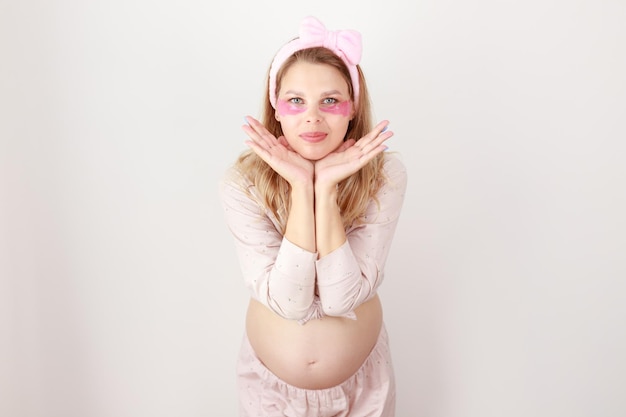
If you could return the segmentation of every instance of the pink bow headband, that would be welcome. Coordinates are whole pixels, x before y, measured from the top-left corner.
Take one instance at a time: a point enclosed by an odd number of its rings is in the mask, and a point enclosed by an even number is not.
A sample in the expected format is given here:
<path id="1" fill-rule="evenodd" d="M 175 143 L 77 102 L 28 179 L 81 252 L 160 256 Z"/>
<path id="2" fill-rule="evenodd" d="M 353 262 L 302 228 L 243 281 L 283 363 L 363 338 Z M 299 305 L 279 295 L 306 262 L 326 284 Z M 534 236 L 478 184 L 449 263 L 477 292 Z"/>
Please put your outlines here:
<path id="1" fill-rule="evenodd" d="M 287 59 L 297 51 L 314 47 L 324 47 L 329 49 L 342 59 L 349 71 L 352 83 L 355 107 L 358 101 L 359 93 L 359 80 L 357 66 L 360 61 L 362 49 L 361 40 L 361 36 L 359 32 L 352 30 L 328 31 L 322 23 L 317 19 L 313 17 L 307 17 L 301 22 L 299 33 L 299 37 L 289 42 L 280 49 L 274 58 L 269 71 L 269 96 L 272 106 L 276 109 L 276 77 L 277 73 Z"/>

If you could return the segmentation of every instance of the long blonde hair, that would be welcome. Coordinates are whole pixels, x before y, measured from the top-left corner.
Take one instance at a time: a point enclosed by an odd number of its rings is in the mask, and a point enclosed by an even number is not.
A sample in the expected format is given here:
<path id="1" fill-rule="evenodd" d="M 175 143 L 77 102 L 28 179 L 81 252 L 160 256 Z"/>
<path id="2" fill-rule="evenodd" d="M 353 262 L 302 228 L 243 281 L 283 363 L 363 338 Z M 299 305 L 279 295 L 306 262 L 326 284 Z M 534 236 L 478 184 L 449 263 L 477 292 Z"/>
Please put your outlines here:
<path id="1" fill-rule="evenodd" d="M 284 231 L 290 207 L 290 185 L 263 160 L 250 150 L 246 150 L 237 159 L 235 167 L 247 180 L 254 184 L 259 201 L 273 213 Z M 348 227 L 358 221 L 365 212 L 370 200 L 376 199 L 376 195 L 382 184 L 382 178 L 384 155 L 381 153 L 361 169 L 338 184 L 338 203 L 342 215 L 344 227 Z M 294 63 L 300 61 L 317 64 L 329 65 L 339 70 L 349 86 L 350 96 L 354 99 L 349 72 L 342 60 L 329 49 L 321 47 L 299 50 L 286 60 L 276 76 L 276 92 L 280 91 L 281 82 L 284 74 Z M 348 126 L 344 141 L 349 138 L 359 139 L 372 130 L 371 104 L 367 87 L 361 68 L 357 65 L 360 90 L 358 103 L 355 103 L 355 114 Z M 264 102 L 263 112 L 261 120 L 270 133 L 277 137 L 283 135 L 281 125 L 275 118 L 275 111 L 269 100 L 269 81 L 268 79 Z"/>

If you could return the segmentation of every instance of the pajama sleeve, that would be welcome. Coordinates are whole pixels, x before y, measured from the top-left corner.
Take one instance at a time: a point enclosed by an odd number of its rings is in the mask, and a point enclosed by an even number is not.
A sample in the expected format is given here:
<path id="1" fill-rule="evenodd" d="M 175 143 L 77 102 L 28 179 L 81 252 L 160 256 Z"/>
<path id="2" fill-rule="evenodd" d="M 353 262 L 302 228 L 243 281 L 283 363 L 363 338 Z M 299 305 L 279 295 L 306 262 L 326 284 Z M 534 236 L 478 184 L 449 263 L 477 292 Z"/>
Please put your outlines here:
<path id="1" fill-rule="evenodd" d="M 406 170 L 401 160 L 393 154 L 387 154 L 384 167 L 387 180 L 377 194 L 378 202 L 371 201 L 363 218 L 363 223 L 351 227 L 346 234 L 347 240 L 343 245 L 320 259 L 316 263 L 318 292 L 324 314 L 331 316 L 343 316 L 348 314 L 362 303 L 374 296 L 383 279 L 385 265 L 403 203 L 407 180 Z"/>
<path id="2" fill-rule="evenodd" d="M 315 262 L 318 254 L 304 250 L 283 237 L 277 228 L 277 224 L 270 216 L 242 187 L 253 187 L 232 171 L 220 181 L 220 196 L 224 210 L 226 223 L 234 238 L 240 265 L 246 287 L 249 289 L 252 297 L 266 306 L 285 319 L 300 320 L 309 314 L 313 304 L 315 285 Z"/>

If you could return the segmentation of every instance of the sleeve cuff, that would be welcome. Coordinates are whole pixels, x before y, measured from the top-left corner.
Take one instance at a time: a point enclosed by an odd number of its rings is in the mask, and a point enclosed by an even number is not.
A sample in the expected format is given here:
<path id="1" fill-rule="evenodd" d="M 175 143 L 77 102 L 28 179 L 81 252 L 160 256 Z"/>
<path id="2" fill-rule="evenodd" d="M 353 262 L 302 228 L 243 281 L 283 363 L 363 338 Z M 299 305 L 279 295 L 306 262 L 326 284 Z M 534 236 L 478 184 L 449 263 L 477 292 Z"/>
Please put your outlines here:
<path id="1" fill-rule="evenodd" d="M 303 276 L 311 277 L 312 281 L 310 285 L 314 285 L 315 271 L 315 263 L 317 259 L 317 253 L 308 251 L 296 245 L 285 238 L 283 238 L 276 260 L 275 265 L 276 270 L 283 276 L 287 278 L 294 276 L 299 278 L 293 281 L 301 282 Z"/>
<path id="2" fill-rule="evenodd" d="M 354 279 L 355 274 L 360 277 L 361 273 L 359 264 L 353 253 L 347 239 L 344 244 L 322 258 L 316 261 L 316 265 L 318 284 L 324 286 L 333 285 L 348 280 Z"/>

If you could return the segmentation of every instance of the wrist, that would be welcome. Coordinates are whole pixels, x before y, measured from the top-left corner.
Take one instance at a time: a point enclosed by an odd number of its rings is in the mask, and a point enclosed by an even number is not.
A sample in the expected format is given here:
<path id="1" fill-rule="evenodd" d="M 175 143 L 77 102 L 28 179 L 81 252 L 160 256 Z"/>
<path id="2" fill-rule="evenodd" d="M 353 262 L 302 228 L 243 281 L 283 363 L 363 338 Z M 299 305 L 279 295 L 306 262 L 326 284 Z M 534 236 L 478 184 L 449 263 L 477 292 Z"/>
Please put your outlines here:
<path id="1" fill-rule="evenodd" d="M 290 193 L 292 198 L 295 197 L 313 196 L 314 192 L 315 192 L 313 182 L 298 182 L 291 184 L 291 188 Z"/>
<path id="2" fill-rule="evenodd" d="M 338 193 L 338 185 L 333 183 L 325 184 L 320 184 L 316 183 L 314 191 L 315 192 L 316 200 L 324 200 L 337 201 Z"/>

